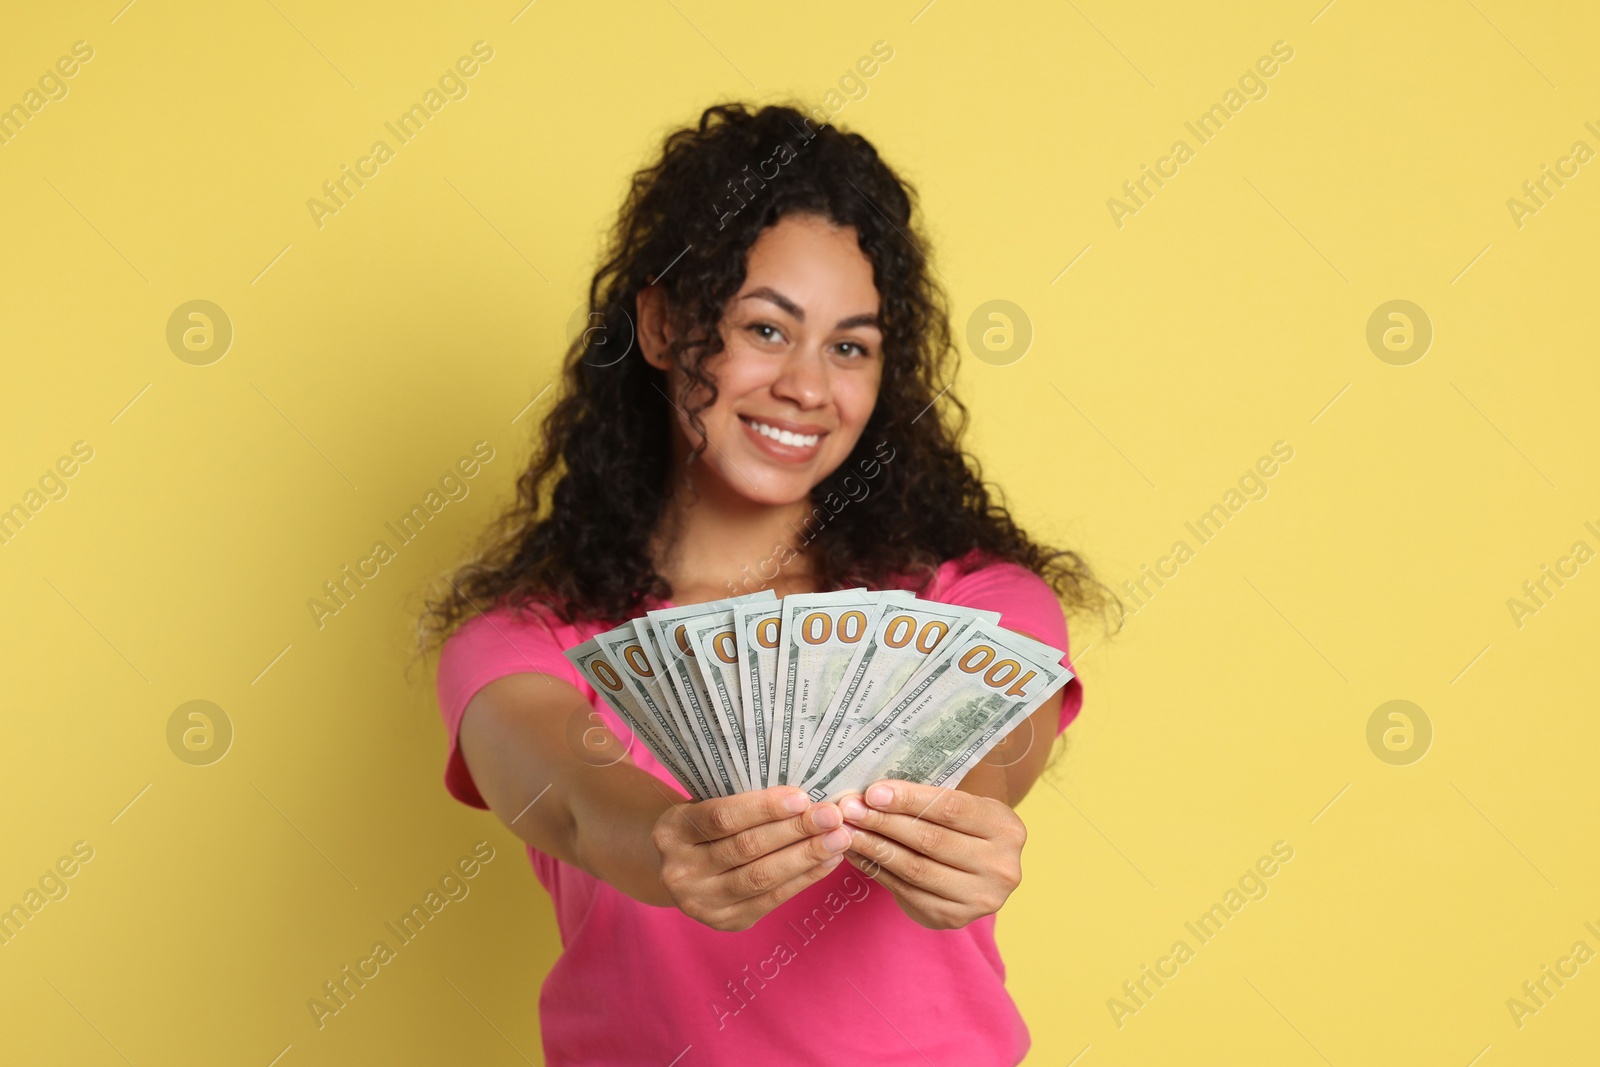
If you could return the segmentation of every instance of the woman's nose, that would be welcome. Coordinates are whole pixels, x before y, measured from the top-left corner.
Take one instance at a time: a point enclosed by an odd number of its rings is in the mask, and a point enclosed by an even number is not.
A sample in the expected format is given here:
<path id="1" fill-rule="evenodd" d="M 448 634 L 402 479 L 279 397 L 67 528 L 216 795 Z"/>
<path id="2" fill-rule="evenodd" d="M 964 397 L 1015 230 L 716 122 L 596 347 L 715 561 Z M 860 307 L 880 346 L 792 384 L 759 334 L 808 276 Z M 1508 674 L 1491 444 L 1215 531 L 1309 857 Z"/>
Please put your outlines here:
<path id="1" fill-rule="evenodd" d="M 825 403 L 829 396 L 828 371 L 821 351 L 815 347 L 796 345 L 785 359 L 772 388 L 775 395 L 792 400 L 803 409 L 815 408 Z"/>

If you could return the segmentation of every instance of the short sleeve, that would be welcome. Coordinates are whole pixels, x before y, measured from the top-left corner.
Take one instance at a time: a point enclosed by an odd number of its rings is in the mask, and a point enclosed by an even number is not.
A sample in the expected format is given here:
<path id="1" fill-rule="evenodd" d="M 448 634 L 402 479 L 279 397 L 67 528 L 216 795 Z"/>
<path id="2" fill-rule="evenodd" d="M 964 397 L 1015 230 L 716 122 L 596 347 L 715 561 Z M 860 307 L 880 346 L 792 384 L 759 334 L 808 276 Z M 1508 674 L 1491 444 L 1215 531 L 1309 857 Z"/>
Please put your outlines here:
<path id="1" fill-rule="evenodd" d="M 562 679 L 586 694 L 592 692 L 563 652 L 580 641 L 569 638 L 574 630 L 540 614 L 514 614 L 501 608 L 468 620 L 446 639 L 440 653 L 436 682 L 438 704 L 450 741 L 444 783 L 451 796 L 472 807 L 489 808 L 472 779 L 459 747 L 459 731 L 465 708 L 477 692 L 496 679 L 516 673 L 541 673 Z"/>
<path id="2" fill-rule="evenodd" d="M 1058 662 L 1075 674 L 1065 687 L 1057 731 L 1058 736 L 1077 716 L 1083 703 L 1083 686 L 1071 662 L 1066 619 L 1059 600 L 1051 586 L 1041 577 L 1019 564 L 1008 562 L 993 562 L 955 577 L 933 598 L 947 603 L 999 612 L 1001 625 L 1066 651 Z"/>

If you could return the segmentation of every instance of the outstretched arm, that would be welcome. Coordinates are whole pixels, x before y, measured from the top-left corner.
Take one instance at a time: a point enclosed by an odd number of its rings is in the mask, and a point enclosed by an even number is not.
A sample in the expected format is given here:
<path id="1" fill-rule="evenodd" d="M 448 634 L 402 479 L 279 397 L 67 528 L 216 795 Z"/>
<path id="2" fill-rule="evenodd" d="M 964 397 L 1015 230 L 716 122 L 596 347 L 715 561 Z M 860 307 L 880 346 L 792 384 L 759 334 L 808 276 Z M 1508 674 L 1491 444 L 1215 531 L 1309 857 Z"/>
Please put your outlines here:
<path id="1" fill-rule="evenodd" d="M 544 674 L 520 672 L 484 685 L 464 709 L 459 735 L 462 755 L 487 805 L 514 834 L 540 850 L 588 872 L 643 903 L 673 907 L 716 929 L 741 930 L 833 869 L 850 840 L 837 805 L 811 802 L 799 788 L 784 786 L 692 803 L 625 758 L 624 747 L 609 730 L 592 722 L 593 709 L 575 686 Z"/>

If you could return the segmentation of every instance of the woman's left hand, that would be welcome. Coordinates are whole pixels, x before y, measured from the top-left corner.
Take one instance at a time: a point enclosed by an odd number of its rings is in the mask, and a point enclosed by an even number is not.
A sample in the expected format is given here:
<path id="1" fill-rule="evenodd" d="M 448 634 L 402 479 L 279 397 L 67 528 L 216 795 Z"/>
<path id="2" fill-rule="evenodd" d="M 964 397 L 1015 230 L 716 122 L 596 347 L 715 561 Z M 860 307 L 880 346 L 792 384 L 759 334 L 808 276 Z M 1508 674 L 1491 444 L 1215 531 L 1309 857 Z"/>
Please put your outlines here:
<path id="1" fill-rule="evenodd" d="M 955 929 L 998 910 L 1021 881 L 1020 853 L 1026 838 L 1026 827 L 1013 810 L 1001 801 L 957 790 L 887 779 L 871 785 L 863 796 L 846 796 L 839 801 L 846 828 L 852 831 L 851 850 L 845 854 L 853 865 L 891 891 L 905 914 L 930 929 Z"/>

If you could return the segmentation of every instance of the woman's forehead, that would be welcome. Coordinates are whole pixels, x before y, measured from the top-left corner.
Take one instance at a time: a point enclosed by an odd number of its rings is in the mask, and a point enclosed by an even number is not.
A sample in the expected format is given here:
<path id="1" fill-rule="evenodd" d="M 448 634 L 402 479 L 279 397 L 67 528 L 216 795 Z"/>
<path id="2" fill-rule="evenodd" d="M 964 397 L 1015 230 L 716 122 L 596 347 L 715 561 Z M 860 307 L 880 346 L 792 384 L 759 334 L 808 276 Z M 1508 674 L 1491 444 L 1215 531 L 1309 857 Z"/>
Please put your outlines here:
<path id="1" fill-rule="evenodd" d="M 798 319 L 810 308 L 832 317 L 848 304 L 847 313 L 875 312 L 879 303 L 872 262 L 860 249 L 854 227 L 840 226 L 814 216 L 788 216 L 762 232 L 748 254 L 745 281 L 735 299 L 739 303 L 752 296 L 776 305 Z"/>

